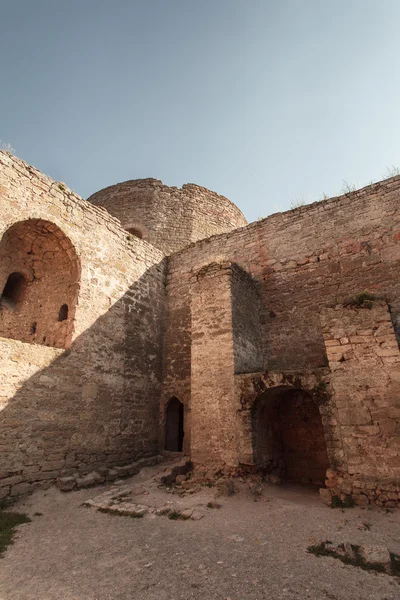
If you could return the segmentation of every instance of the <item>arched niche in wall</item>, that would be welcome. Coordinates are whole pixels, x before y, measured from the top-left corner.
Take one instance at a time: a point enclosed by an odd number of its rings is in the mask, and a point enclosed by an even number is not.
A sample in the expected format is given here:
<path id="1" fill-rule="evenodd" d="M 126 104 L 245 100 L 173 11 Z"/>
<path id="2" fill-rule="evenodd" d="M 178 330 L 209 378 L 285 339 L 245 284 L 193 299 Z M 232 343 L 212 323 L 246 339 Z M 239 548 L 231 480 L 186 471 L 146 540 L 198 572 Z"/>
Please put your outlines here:
<path id="1" fill-rule="evenodd" d="M 69 346 L 72 338 L 75 309 L 79 290 L 80 270 L 80 263 L 74 247 L 69 239 L 58 226 L 48 221 L 37 219 L 30 219 L 15 223 L 4 234 L 0 242 L 0 336 L 43 345 L 64 348 Z"/>

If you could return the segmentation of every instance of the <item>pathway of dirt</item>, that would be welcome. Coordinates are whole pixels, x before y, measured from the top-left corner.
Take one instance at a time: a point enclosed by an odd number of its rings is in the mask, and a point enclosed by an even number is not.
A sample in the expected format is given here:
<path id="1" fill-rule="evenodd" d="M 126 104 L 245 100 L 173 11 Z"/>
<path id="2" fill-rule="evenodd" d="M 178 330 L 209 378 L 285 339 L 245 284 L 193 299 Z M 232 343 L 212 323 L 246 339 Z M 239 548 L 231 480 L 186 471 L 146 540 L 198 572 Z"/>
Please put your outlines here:
<path id="1" fill-rule="evenodd" d="M 330 509 L 321 503 L 315 491 L 292 487 L 264 486 L 261 493 L 254 494 L 243 483 L 232 497 L 215 497 L 215 489 L 206 487 L 193 494 L 180 495 L 160 489 L 157 479 L 160 467 L 152 467 L 123 482 L 120 486 L 106 485 L 77 492 L 63 493 L 54 488 L 36 493 L 19 504 L 15 509 L 29 514 L 33 522 L 19 527 L 15 542 L 0 561 L 0 600 L 178 600 L 182 599 L 227 600 L 306 600 L 400 600 L 400 580 L 388 575 L 364 571 L 329 557 L 317 557 L 307 552 L 307 547 L 321 540 L 359 544 L 384 545 L 392 552 L 400 553 L 400 513 L 374 509 Z M 199 511 L 204 515 L 200 520 L 174 520 L 147 510 L 142 519 L 99 512 L 95 507 L 84 507 L 83 503 L 113 489 L 125 488 L 135 491 L 130 500 L 154 508 L 167 505 Z M 207 503 L 219 503 L 222 508 L 208 508 Z"/>

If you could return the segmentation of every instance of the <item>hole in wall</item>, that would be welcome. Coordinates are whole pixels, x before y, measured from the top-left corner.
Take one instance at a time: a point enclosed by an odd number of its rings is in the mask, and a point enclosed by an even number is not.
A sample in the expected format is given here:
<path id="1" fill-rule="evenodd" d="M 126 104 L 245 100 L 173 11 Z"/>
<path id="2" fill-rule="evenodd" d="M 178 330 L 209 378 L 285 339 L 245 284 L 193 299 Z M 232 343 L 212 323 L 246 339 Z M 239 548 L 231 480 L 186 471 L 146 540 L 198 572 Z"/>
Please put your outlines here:
<path id="1" fill-rule="evenodd" d="M 11 308 L 15 308 L 22 302 L 27 286 L 27 282 L 23 274 L 16 272 L 14 272 L 9 275 L 1 296 L 2 304 Z"/>
<path id="2" fill-rule="evenodd" d="M 31 335 L 35 334 L 37 329 L 37 322 L 33 322 L 35 323 L 32 323 L 30 330 Z"/>
<path id="3" fill-rule="evenodd" d="M 60 308 L 58 315 L 58 321 L 61 322 L 62 322 L 68 319 L 68 306 L 67 304 L 63 304 Z"/>
<path id="4" fill-rule="evenodd" d="M 142 233 L 139 229 L 135 228 L 128 228 L 127 231 L 130 234 L 141 239 L 143 238 L 143 234 Z"/>

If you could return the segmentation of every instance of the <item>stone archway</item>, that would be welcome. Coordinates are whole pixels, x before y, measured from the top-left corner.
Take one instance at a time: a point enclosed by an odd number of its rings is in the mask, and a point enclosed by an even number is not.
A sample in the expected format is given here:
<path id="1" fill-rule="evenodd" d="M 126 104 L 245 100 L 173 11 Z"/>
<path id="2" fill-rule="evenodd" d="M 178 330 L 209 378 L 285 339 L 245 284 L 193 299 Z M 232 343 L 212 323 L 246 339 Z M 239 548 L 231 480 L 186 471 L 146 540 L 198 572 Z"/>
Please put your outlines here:
<path id="1" fill-rule="evenodd" d="M 176 397 L 172 397 L 169 401 L 166 408 L 165 444 L 165 450 L 175 452 L 181 452 L 183 448 L 184 428 L 184 406 Z"/>
<path id="2" fill-rule="evenodd" d="M 75 311 L 79 289 L 80 263 L 74 247 L 69 239 L 58 226 L 51 222 L 39 219 L 30 219 L 13 224 L 5 233 L 0 242 L 0 336 L 28 342 L 61 348 L 67 347 L 71 344 Z"/>
<path id="3" fill-rule="evenodd" d="M 266 473 L 272 473 L 283 479 L 305 483 L 315 483 L 321 485 L 325 478 L 325 472 L 329 465 L 328 457 L 323 426 L 319 409 L 312 396 L 303 390 L 284 386 L 280 386 L 268 389 L 257 397 L 252 408 L 252 438 L 254 462 L 256 466 Z"/>

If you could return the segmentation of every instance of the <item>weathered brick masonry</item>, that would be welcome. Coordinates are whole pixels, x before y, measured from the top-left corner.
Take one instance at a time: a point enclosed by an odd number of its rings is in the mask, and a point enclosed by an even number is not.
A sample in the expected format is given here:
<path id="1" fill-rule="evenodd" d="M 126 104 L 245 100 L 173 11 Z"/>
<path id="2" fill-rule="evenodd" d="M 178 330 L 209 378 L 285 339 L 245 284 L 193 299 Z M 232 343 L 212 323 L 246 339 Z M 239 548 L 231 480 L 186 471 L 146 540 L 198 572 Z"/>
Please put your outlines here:
<path id="1" fill-rule="evenodd" d="M 395 499 L 381 496 L 377 503 L 399 500 L 398 446 L 398 409 L 400 401 L 396 382 L 400 372 L 393 328 L 400 322 L 400 220 L 399 215 L 400 181 L 397 177 L 344 196 L 273 216 L 231 233 L 215 236 L 177 252 L 169 258 L 167 284 L 169 310 L 165 344 L 163 406 L 170 395 L 175 394 L 184 402 L 188 423 L 184 432 L 194 438 L 192 456 L 212 463 L 218 454 L 229 467 L 254 464 L 255 444 L 252 417 L 255 402 L 268 388 L 301 389 L 317 403 L 325 434 L 325 442 L 331 467 L 328 475 L 336 481 L 329 484 L 336 494 L 350 493 L 366 485 L 375 486 L 369 497 L 371 501 L 379 497 L 379 483 L 391 486 Z M 382 339 L 379 359 L 388 352 L 391 374 L 387 375 L 388 364 L 381 360 L 375 364 L 374 376 L 380 381 L 379 392 L 383 398 L 380 412 L 373 411 L 363 431 L 356 422 L 342 422 L 343 405 L 362 404 L 361 399 L 368 394 L 369 366 L 358 363 L 358 375 L 345 371 L 341 381 L 348 379 L 348 390 L 339 396 L 337 374 L 324 342 L 325 315 L 327 309 L 360 294 L 363 290 L 385 299 L 386 327 L 391 329 L 390 349 Z M 224 279 L 231 292 L 221 288 L 222 274 L 210 276 L 201 296 L 199 290 L 200 282 L 209 269 L 223 271 L 227 263 L 252 279 L 253 285 L 237 294 L 232 277 Z M 207 445 L 219 437 L 214 429 L 219 426 L 216 412 L 222 405 L 230 407 L 230 418 L 221 425 L 220 448 L 207 454 Z M 351 308 L 343 310 L 356 314 L 374 316 L 375 310 Z M 203 313 L 207 316 L 213 309 L 214 320 L 206 325 Z M 303 440 L 316 433 L 304 427 Z M 281 437 L 296 439 L 295 435 L 282 432 Z M 249 340 L 243 345 L 243 332 L 247 332 Z M 257 319 L 261 346 L 260 351 L 257 339 Z M 375 447 L 370 443 L 369 434 L 375 436 Z M 294 425 L 295 419 L 288 414 L 287 420 Z M 357 492 L 357 502 L 366 502 Z M 298 465 L 293 465 L 292 472 L 298 472 Z M 221 446 L 229 437 L 228 447 Z M 243 300 L 238 311 L 238 297 Z M 215 299 L 215 308 L 210 304 L 211 298 Z M 230 427 L 230 437 L 223 427 Z M 257 366 L 261 351 L 261 365 Z M 235 368 L 235 357 L 240 366 Z"/>
<path id="2" fill-rule="evenodd" d="M 85 473 L 100 465 L 125 464 L 134 459 L 156 454 L 158 445 L 158 400 L 160 395 L 162 331 L 165 291 L 165 263 L 162 252 L 142 240 L 130 239 L 119 223 L 104 210 L 80 199 L 72 192 L 16 158 L 0 153 L 0 172 L 0 287 L 3 291 L 9 273 L 21 272 L 27 276 L 26 296 L 12 312 L 3 307 L 0 320 L 0 349 L 0 495 L 16 494 L 30 490 L 42 482 L 52 481 L 61 473 Z M 65 323 L 58 321 L 60 307 L 66 303 L 69 309 L 67 321 L 71 339 L 56 344 L 52 338 L 34 337 L 41 333 L 55 332 Z M 36 322 L 36 333 L 31 329 Z"/>
<path id="3" fill-rule="evenodd" d="M 284 213 L 248 225 L 239 210 L 225 198 L 193 184 L 171 189 L 156 180 L 131 181 L 104 189 L 86 201 L 18 159 L 0 153 L 0 395 L 0 495 L 17 494 L 54 480 L 60 474 L 86 473 L 102 466 L 121 465 L 164 449 L 183 449 L 198 464 L 213 468 L 261 468 L 270 478 L 309 481 L 322 485 L 327 468 L 327 495 L 353 496 L 358 503 L 397 506 L 400 500 L 400 356 L 398 342 L 400 335 L 400 176 L 349 194 Z"/>

